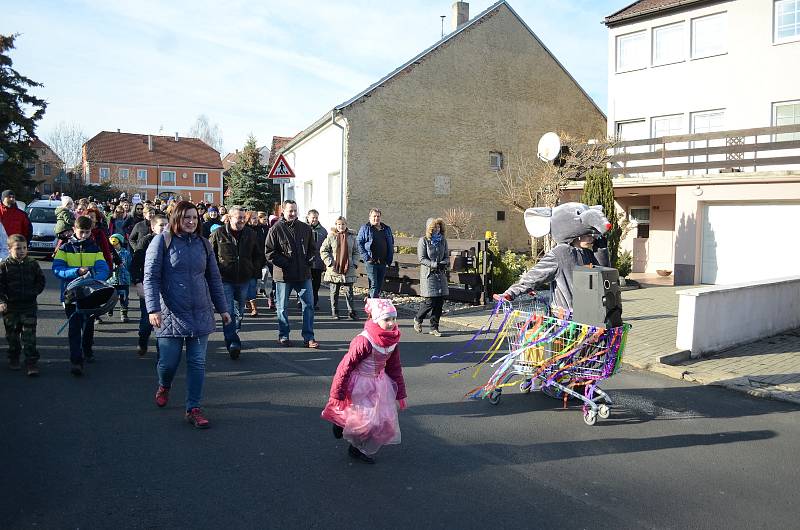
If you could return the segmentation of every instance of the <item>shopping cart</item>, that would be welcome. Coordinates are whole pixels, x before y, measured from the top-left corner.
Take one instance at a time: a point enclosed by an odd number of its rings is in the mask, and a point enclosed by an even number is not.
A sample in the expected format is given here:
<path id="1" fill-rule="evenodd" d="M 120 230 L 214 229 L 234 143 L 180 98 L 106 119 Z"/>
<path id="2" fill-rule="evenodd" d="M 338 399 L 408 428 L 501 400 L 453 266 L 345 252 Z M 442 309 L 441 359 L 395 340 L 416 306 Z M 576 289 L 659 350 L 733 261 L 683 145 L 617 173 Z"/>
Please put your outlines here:
<path id="1" fill-rule="evenodd" d="M 478 399 L 486 398 L 494 405 L 499 404 L 504 387 L 518 386 L 521 392 L 540 391 L 549 396 L 560 399 L 574 398 L 581 401 L 584 422 L 588 425 L 595 425 L 598 416 L 604 419 L 610 416 L 611 398 L 597 386 L 599 381 L 609 378 L 618 371 L 630 324 L 609 328 L 586 325 L 571 320 L 569 311 L 551 306 L 544 300 L 533 297 L 524 297 L 512 302 L 502 301 L 503 320 L 494 342 L 481 361 L 474 366 L 488 365 L 496 369 L 485 385 L 469 392 L 468 397 Z M 504 342 L 509 352 L 498 358 L 498 354 L 504 349 Z"/>

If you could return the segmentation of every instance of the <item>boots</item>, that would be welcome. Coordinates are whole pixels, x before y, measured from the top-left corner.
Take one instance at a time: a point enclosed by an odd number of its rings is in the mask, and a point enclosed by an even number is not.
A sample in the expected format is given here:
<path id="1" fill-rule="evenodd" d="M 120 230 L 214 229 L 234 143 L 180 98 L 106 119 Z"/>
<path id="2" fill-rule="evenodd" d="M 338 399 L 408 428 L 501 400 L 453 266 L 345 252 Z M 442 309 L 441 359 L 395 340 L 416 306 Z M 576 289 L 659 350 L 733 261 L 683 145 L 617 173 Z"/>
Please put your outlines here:
<path id="1" fill-rule="evenodd" d="M 255 299 L 247 301 L 247 305 L 250 310 L 250 316 L 256 317 L 258 314 L 256 303 Z"/>
<path id="2" fill-rule="evenodd" d="M 124 323 L 128 323 L 129 321 L 128 314 L 128 310 L 126 309 L 122 309 L 121 312 L 121 322 Z"/>

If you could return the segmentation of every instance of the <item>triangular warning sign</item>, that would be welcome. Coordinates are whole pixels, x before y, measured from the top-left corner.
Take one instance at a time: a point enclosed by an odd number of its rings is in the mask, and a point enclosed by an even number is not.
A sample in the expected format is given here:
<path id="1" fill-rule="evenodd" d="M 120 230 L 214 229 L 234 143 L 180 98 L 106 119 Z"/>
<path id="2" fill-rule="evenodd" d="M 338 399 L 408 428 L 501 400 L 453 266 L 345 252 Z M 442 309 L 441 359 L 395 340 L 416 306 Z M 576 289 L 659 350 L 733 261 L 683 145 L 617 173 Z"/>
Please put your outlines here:
<path id="1" fill-rule="evenodd" d="M 269 174 L 268 178 L 294 178 L 295 176 L 293 171 L 282 154 L 280 154 L 276 160 Z"/>

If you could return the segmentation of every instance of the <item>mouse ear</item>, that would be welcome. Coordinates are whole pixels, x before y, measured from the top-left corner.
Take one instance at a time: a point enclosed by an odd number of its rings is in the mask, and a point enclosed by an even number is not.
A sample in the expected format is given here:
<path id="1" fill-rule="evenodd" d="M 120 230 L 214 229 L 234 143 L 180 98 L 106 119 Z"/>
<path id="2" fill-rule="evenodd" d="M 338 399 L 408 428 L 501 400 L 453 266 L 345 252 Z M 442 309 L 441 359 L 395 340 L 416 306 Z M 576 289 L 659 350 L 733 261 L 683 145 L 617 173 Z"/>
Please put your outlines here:
<path id="1" fill-rule="evenodd" d="M 601 212 L 603 212 L 603 206 L 601 205 L 596 205 L 588 207 L 593 210 L 598 210 Z"/>
<path id="2" fill-rule="evenodd" d="M 552 212 L 552 208 L 540 207 L 538 208 L 530 208 L 524 211 L 524 220 L 526 228 L 530 235 L 534 237 L 542 237 L 550 233 L 551 226 L 550 225 Z"/>

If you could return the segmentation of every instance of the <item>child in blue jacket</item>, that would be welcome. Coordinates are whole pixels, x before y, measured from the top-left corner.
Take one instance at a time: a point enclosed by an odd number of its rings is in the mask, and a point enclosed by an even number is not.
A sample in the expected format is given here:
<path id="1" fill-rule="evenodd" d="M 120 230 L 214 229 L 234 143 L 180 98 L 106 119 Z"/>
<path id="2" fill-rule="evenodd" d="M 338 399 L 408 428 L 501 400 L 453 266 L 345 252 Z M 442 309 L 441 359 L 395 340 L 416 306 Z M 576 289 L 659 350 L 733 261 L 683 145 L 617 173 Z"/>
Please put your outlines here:
<path id="1" fill-rule="evenodd" d="M 123 235 L 115 233 L 109 239 L 113 252 L 119 257 L 118 264 L 111 275 L 109 283 L 115 287 L 121 308 L 121 322 L 128 323 L 129 294 L 131 279 L 130 269 L 131 271 L 132 254 L 123 245 L 125 239 Z M 109 312 L 109 316 L 113 316 L 113 309 Z"/>

